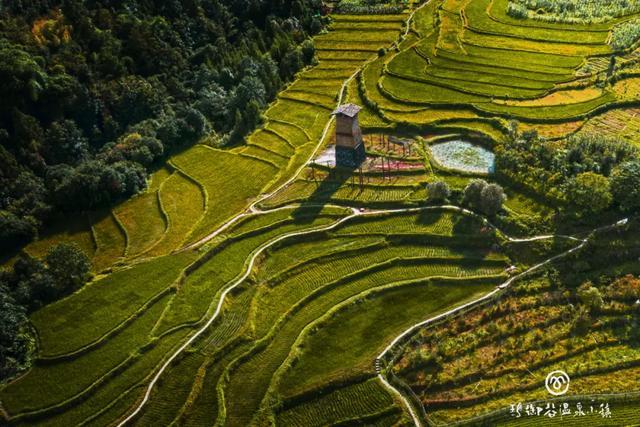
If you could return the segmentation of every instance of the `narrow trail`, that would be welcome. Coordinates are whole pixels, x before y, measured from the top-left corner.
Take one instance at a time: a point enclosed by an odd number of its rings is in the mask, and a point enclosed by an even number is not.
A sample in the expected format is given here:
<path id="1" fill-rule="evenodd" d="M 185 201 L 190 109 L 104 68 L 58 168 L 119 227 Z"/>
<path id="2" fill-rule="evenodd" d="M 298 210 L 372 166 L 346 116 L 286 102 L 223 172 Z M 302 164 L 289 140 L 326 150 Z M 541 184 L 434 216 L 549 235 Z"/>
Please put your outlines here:
<path id="1" fill-rule="evenodd" d="M 244 274 L 225 288 L 220 297 L 215 311 L 205 324 L 199 329 L 169 357 L 152 378 L 147 387 L 142 399 L 127 417 L 118 423 L 118 427 L 125 426 L 137 416 L 149 400 L 152 390 L 162 375 L 174 360 L 200 336 L 204 333 L 219 316 L 227 294 L 245 280 L 249 275 L 258 256 L 272 245 L 286 238 L 329 230 L 357 216 L 366 214 L 352 207 L 353 213 L 330 226 L 286 234 L 262 246 L 251 258 Z M 229 219 L 214 231 L 196 242 L 182 248 L 178 252 L 196 249 L 204 245 L 224 232 L 243 218 L 254 215 L 261 215 L 289 208 L 288 206 L 267 210 L 263 210 L 257 207 L 259 203 L 263 202 L 286 188 L 297 179 L 302 172 L 316 156 L 328 134 L 335 118 L 331 117 L 326 124 L 316 146 L 306 162 L 301 165 L 290 178 L 273 191 L 259 196 L 242 212 Z M 344 102 L 345 94 L 348 85 L 362 70 L 367 64 L 376 58 L 372 57 L 366 61 L 343 82 L 339 92 L 336 108 Z M 409 33 L 415 13 L 429 2 L 428 0 L 411 12 L 406 21 L 406 27 L 399 38 L 401 42 Z"/>
<path id="2" fill-rule="evenodd" d="M 268 210 L 262 210 L 256 207 L 258 204 L 266 200 L 288 187 L 291 183 L 295 181 L 302 172 L 316 156 L 328 134 L 335 119 L 333 115 L 326 124 L 316 146 L 306 162 L 301 165 L 290 178 L 270 193 L 265 193 L 261 195 L 246 208 L 244 212 L 238 214 L 230 219 L 214 231 L 196 242 L 181 249 L 181 251 L 195 249 L 207 243 L 226 230 L 242 218 L 253 215 L 259 215 L 281 210 L 280 208 Z M 343 102 L 346 89 L 349 84 L 369 61 L 368 60 L 344 81 L 339 92 L 336 108 L 340 106 Z"/>
<path id="3" fill-rule="evenodd" d="M 537 269 L 558 258 L 580 249 L 587 243 L 588 239 L 579 239 L 572 236 L 556 235 L 545 235 L 526 238 L 513 238 L 502 232 L 485 218 L 469 210 L 453 205 L 363 211 L 354 207 L 326 204 L 322 206 L 331 206 L 351 209 L 352 213 L 329 225 L 284 234 L 262 245 L 246 260 L 244 272 L 225 287 L 220 295 L 214 312 L 202 326 L 198 329 L 179 347 L 170 355 L 152 377 L 145 390 L 144 396 L 124 419 L 117 424 L 120 427 L 127 425 L 137 417 L 148 402 L 154 388 L 169 366 L 210 327 L 219 316 L 227 296 L 232 290 L 244 282 L 251 272 L 257 259 L 268 249 L 284 239 L 332 230 L 356 217 L 389 214 L 417 212 L 430 210 L 451 211 L 479 218 L 487 225 L 501 233 L 504 238 L 511 242 L 526 242 L 554 238 L 564 238 L 578 241 L 582 243 L 570 250 L 547 260 L 508 280 L 487 295 L 435 317 L 416 324 L 406 330 L 392 341 L 379 356 L 376 360 L 381 359 L 398 341 L 418 328 L 434 321 L 445 315 L 452 314 L 472 304 L 476 304 L 509 286 L 514 280 Z M 328 134 L 335 119 L 333 117 L 328 120 L 309 159 L 299 167 L 290 178 L 271 192 L 259 195 L 245 210 L 229 219 L 216 229 L 196 242 L 181 248 L 177 252 L 197 249 L 220 235 L 242 219 L 251 216 L 268 214 L 273 212 L 300 207 L 296 205 L 290 205 L 264 210 L 257 207 L 260 203 L 272 197 L 288 187 L 303 171 L 316 156 Z M 402 399 L 417 426 L 422 426 L 412 407 L 403 395 L 389 383 L 381 373 L 377 376 L 388 390 Z M 357 70 L 344 81 L 339 92 L 336 108 L 344 102 L 345 93 L 348 85 L 375 56 L 364 62 Z M 401 42 L 409 33 L 415 13 L 430 2 L 426 0 L 422 5 L 412 11 L 406 21 L 406 27 L 399 38 Z"/>
<path id="4" fill-rule="evenodd" d="M 424 327 L 437 321 L 460 312 L 468 308 L 472 307 L 492 298 L 496 294 L 504 292 L 512 283 L 521 278 L 534 272 L 551 263 L 583 248 L 593 236 L 600 232 L 618 227 L 623 226 L 627 223 L 628 217 L 612 224 L 595 228 L 583 239 L 579 239 L 572 236 L 554 235 L 544 235 L 523 239 L 512 239 L 507 237 L 507 240 L 513 242 L 527 242 L 560 237 L 567 238 L 573 240 L 580 241 L 580 244 L 568 250 L 547 259 L 510 278 L 490 292 L 476 299 L 456 307 L 443 313 L 414 324 L 395 337 L 391 342 L 376 358 L 374 362 L 374 366 L 381 366 L 384 357 L 401 341 L 418 329 Z M 407 397 L 389 383 L 382 372 L 378 372 L 378 378 L 387 389 L 391 391 L 400 398 L 411 416 L 416 427 L 422 427 L 423 424 L 412 405 Z M 498 231 L 500 230 L 494 226 L 491 226 Z"/>
<path id="5" fill-rule="evenodd" d="M 357 217 L 430 211 L 451 211 L 478 218 L 498 231 L 500 230 L 492 225 L 483 217 L 469 210 L 453 205 L 444 205 L 442 206 L 435 206 L 381 210 L 372 210 L 362 211 L 358 208 L 341 206 L 346 209 L 351 209 L 352 213 L 329 225 L 284 234 L 266 243 L 253 252 L 246 264 L 244 273 L 225 287 L 220 296 L 215 310 L 206 323 L 199 329 L 168 358 L 152 378 L 147 387 L 143 398 L 136 407 L 118 426 L 124 426 L 138 415 L 148 401 L 155 386 L 162 375 L 175 359 L 200 337 L 220 315 L 227 295 L 235 288 L 244 282 L 251 273 L 256 261 L 267 249 L 288 238 L 329 231 Z M 558 258 L 580 249 L 588 242 L 588 238 L 582 240 L 581 244 L 559 255 L 553 257 L 508 280 L 487 295 L 435 317 L 414 325 L 393 340 L 376 359 L 381 359 L 399 340 L 419 327 L 434 321 L 444 316 L 455 312 L 490 297 L 504 288 L 518 278 L 553 261 Z M 537 236 L 526 239 L 515 239 L 501 232 L 507 241 L 532 241 L 547 238 L 559 237 L 554 235 L 544 236 Z M 416 424 L 420 425 L 419 420 L 406 400 L 404 400 Z M 258 211 L 265 213 L 297 207 L 296 205 L 289 205 L 268 211 Z M 383 376 L 379 375 L 380 379 L 387 388 L 393 389 Z M 394 392 L 404 398 L 400 392 L 394 389 Z M 595 229 L 589 235 L 593 235 L 599 229 Z M 600 229 L 608 228 L 613 226 L 607 226 Z M 336 207 L 336 205 L 322 205 Z"/>
<path id="6" fill-rule="evenodd" d="M 311 163 L 318 153 L 331 128 L 331 126 L 335 118 L 332 116 L 325 126 L 316 146 L 306 162 L 301 165 L 290 178 L 270 193 L 266 193 L 261 195 L 246 208 L 244 212 L 238 214 L 222 224 L 219 228 L 197 241 L 181 249 L 180 251 L 195 249 L 207 243 L 222 233 L 242 218 L 252 215 L 259 215 L 275 211 L 279 209 L 262 210 L 256 207 L 257 205 L 278 193 L 288 187 L 291 183 L 295 181 L 305 168 Z M 343 103 L 345 92 L 349 84 L 362 70 L 368 64 L 376 58 L 374 57 L 364 61 L 357 70 L 344 81 L 339 92 L 336 107 L 337 108 Z M 430 2 L 430 0 L 426 0 L 423 4 L 413 10 L 407 18 L 405 28 L 400 37 L 401 42 L 410 32 L 413 19 L 416 13 Z"/>

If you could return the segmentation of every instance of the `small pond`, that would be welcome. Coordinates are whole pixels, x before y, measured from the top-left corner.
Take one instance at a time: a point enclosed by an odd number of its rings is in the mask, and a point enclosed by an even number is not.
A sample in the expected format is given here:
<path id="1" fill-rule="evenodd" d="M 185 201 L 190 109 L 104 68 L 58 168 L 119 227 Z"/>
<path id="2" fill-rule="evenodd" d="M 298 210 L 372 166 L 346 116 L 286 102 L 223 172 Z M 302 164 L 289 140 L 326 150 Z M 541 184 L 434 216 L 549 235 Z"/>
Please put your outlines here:
<path id="1" fill-rule="evenodd" d="M 446 168 L 471 173 L 493 173 L 495 169 L 495 157 L 494 153 L 479 145 L 460 140 L 453 140 L 434 144 L 429 147 L 436 162 Z"/>

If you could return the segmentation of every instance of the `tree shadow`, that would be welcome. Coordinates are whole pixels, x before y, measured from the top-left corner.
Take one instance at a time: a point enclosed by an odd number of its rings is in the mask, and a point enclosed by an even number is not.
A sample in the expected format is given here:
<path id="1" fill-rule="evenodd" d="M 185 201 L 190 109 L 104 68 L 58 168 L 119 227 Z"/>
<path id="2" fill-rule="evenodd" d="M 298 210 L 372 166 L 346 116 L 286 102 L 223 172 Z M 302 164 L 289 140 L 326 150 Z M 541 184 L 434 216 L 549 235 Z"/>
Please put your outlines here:
<path id="1" fill-rule="evenodd" d="M 356 167 L 335 167 L 329 170 L 329 174 L 322 180 L 316 182 L 316 188 L 310 196 L 305 200 L 301 202 L 299 207 L 294 210 L 292 217 L 296 224 L 309 224 L 316 220 L 320 213 L 324 208 L 326 204 L 330 202 L 333 196 L 353 175 Z"/>
<path id="2" fill-rule="evenodd" d="M 484 257 L 488 256 L 491 252 L 502 249 L 498 244 L 495 235 L 495 230 L 485 224 L 476 217 L 463 214 L 454 216 L 452 228 L 452 238 L 455 244 L 450 246 L 451 252 L 466 256 L 476 256 L 481 255 Z"/>
<path id="3" fill-rule="evenodd" d="M 423 210 L 419 211 L 416 219 L 416 223 L 425 226 L 436 224 L 441 218 L 443 214 L 443 210 L 430 210 L 426 209 L 428 210 Z"/>

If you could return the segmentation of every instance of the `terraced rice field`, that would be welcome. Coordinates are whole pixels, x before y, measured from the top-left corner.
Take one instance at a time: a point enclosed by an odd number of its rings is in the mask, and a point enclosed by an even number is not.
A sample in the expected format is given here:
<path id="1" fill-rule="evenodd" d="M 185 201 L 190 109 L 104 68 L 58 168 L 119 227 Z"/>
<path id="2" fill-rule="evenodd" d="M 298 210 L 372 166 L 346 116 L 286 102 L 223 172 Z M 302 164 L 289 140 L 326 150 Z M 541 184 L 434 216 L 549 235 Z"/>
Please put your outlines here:
<path id="1" fill-rule="evenodd" d="M 336 377 L 355 378 L 349 382 L 372 376 L 371 358 L 386 338 L 396 333 L 425 311 L 424 299 L 432 312 L 485 291 L 500 279 L 509 261 L 501 254 L 491 252 L 492 234 L 481 237 L 480 223 L 454 214 L 438 213 L 371 216 L 339 227 L 332 231 L 312 234 L 312 240 L 293 236 L 268 249 L 252 275 L 254 286 L 243 286 L 224 303 L 224 314 L 165 375 L 138 423 L 165 424 L 177 417 L 186 421 L 206 413 L 214 422 L 216 413 L 231 425 L 245 425 L 268 400 L 286 390 L 287 400 L 308 389 L 322 387 Z M 114 273 L 73 296 L 39 311 L 33 319 L 40 333 L 42 363 L 1 392 L 4 408 L 22 420 L 45 416 L 57 421 L 76 419 L 115 393 L 137 393 L 126 386 L 132 378 L 139 382 L 142 367 L 152 370 L 160 360 L 156 348 L 166 351 L 189 332 L 189 325 L 199 322 L 222 287 L 242 271 L 245 258 L 272 237 L 298 229 L 311 229 L 333 223 L 347 213 L 341 208 L 326 209 L 318 213 L 302 208 L 282 210 L 241 221 L 200 260 L 190 251 L 168 259 L 159 258 Z M 358 342 L 359 353 L 351 353 L 348 366 L 343 365 L 345 348 L 332 348 L 323 358 L 336 372 L 325 371 L 312 353 L 300 352 L 299 347 L 314 349 L 319 335 L 309 334 L 308 324 L 332 334 L 335 320 L 349 313 L 360 300 L 377 316 L 350 319 L 349 330 L 338 328 L 341 335 L 369 329 L 373 321 L 386 325 L 377 331 L 380 339 Z M 337 420 L 358 417 L 388 419 L 402 416 L 390 396 L 369 382 L 381 400 L 379 405 L 363 397 L 363 407 L 335 408 Z M 136 308 L 130 295 L 124 299 L 118 294 L 136 289 L 135 280 L 145 280 L 145 294 L 138 295 Z M 106 300 L 128 301 L 117 312 L 112 305 L 97 305 L 88 319 L 84 307 Z M 296 354 L 314 374 L 301 376 L 288 361 Z M 69 310 L 72 305 L 80 308 L 73 312 L 85 317 L 79 329 L 76 318 L 55 314 L 61 310 Z M 90 366 L 93 373 L 69 382 L 63 378 L 70 369 L 84 373 Z M 402 308 L 401 301 L 415 301 L 415 308 L 386 313 L 383 306 Z M 218 396 L 205 395 L 204 381 L 218 388 Z M 414 244 L 417 235 L 423 236 L 425 246 Z M 126 394 L 113 402 L 129 402 Z M 150 277 L 154 277 L 155 288 L 148 287 Z M 461 242 L 478 241 L 472 248 Z M 61 404 L 65 411 L 53 416 Z M 294 416 L 289 411 L 278 416 Z M 327 313 L 336 310 L 335 318 Z M 55 329 L 47 328 L 54 321 Z"/>
<path id="2" fill-rule="evenodd" d="M 637 76 L 627 75 L 614 84 L 594 84 L 606 79 L 611 24 L 573 25 L 517 20 L 506 15 L 507 0 L 429 0 L 397 15 L 334 15 L 329 31 L 315 37 L 318 64 L 301 72 L 264 112 L 264 123 L 239 146 L 229 149 L 199 144 L 176 155 L 151 177 L 148 190 L 107 212 L 90 212 L 72 228 L 63 223 L 25 249 L 39 257 L 55 242 L 74 241 L 91 255 L 95 277 L 81 290 L 32 314 L 31 319 L 38 336 L 38 357 L 31 371 L 0 388 L 0 413 L 9 425 L 119 425 L 249 425 L 411 425 L 423 412 L 407 410 L 421 405 L 435 426 L 482 416 L 498 425 L 528 425 L 529 420 L 514 421 L 508 412 L 510 403 L 546 397 L 538 385 L 549 367 L 577 366 L 574 391 L 583 394 L 611 379 L 607 393 L 629 392 L 628 378 L 640 378 L 638 350 L 620 336 L 619 323 L 633 314 L 632 302 L 606 295 L 603 323 L 591 326 L 589 337 L 571 335 L 578 297 L 559 291 L 550 274 L 528 277 L 492 305 L 414 331 L 393 347 L 387 346 L 415 325 L 495 291 L 511 277 L 542 261 L 560 259 L 592 237 L 582 225 L 576 237 L 542 235 L 531 239 L 511 240 L 504 229 L 522 230 L 512 223 L 550 224 L 557 206 L 506 184 L 505 218 L 487 218 L 449 206 L 426 206 L 428 182 L 445 181 L 457 197 L 472 179 L 491 174 L 449 170 L 432 162 L 428 145 L 461 134 L 482 142 L 489 149 L 506 138 L 513 118 L 520 121 L 520 130 L 534 130 L 553 140 L 578 132 L 603 132 L 638 142 Z M 369 159 L 362 177 L 307 162 L 333 141 L 330 114 L 338 102 L 359 103 Z M 375 139 L 393 131 L 416 139 L 407 158 Z M 638 408 L 619 401 L 618 420 L 633 420 Z M 386 158 L 401 159 L 387 174 L 375 166 Z M 614 277 L 630 267 L 626 263 L 606 271 Z M 619 55 L 620 63 L 634 61 L 638 52 Z M 407 387 L 390 386 L 396 375 Z"/>
<path id="3" fill-rule="evenodd" d="M 515 119 L 546 134 L 555 129 L 554 135 L 566 135 L 571 129 L 562 130 L 563 122 L 574 122 L 600 114 L 615 105 L 629 103 L 633 98 L 637 77 L 628 72 L 614 87 L 594 88 L 595 79 L 603 79 L 608 67 L 611 48 L 608 44 L 609 31 L 617 21 L 592 25 L 531 22 L 506 16 L 506 0 L 482 0 L 476 1 L 452 0 L 429 1 L 417 12 L 411 28 L 411 35 L 395 50 L 369 64 L 362 73 L 358 96 L 367 105 L 374 105 L 378 116 L 388 125 L 410 123 L 433 125 L 462 118 L 486 121 L 488 116 Z M 632 64 L 638 54 L 634 51 L 619 57 L 619 64 Z M 366 113 L 364 123 L 378 123 Z"/>
<path id="4" fill-rule="evenodd" d="M 142 387 L 178 345 L 203 324 L 220 299 L 222 290 L 247 268 L 246 259 L 288 233 L 330 226 L 351 212 L 341 208 L 320 209 L 300 207 L 252 216 L 238 222 L 199 251 L 174 251 L 199 240 L 246 206 L 262 191 L 278 187 L 304 164 L 320 140 L 343 83 L 370 57 L 397 38 L 406 15 L 376 17 L 340 16 L 332 32 L 317 38 L 319 65 L 305 72 L 266 110 L 264 126 L 249 137 L 245 147 L 228 151 L 199 145 L 173 157 L 168 166 L 153 174 L 147 191 L 109 212 L 91 214 L 83 228 L 53 232 L 50 240 L 42 239 L 26 249 L 39 257 L 52 242 L 66 240 L 78 242 L 93 257 L 94 271 L 105 271 L 80 291 L 33 314 L 33 321 L 39 337 L 39 358 L 34 369 L 1 390 L 2 408 L 13 423 L 64 425 L 82 423 L 109 424 L 127 412 L 142 393 Z M 252 319 L 265 314 L 252 308 L 263 291 L 244 284 L 224 300 L 222 315 L 191 348 L 189 355 L 174 362 L 137 422 L 143 425 L 168 424 L 174 417 L 199 426 L 204 419 L 214 423 L 217 413 L 224 410 L 215 388 L 230 367 L 257 343 Z M 387 404 L 380 419 L 400 417 L 400 410 Z M 366 49 L 353 48 L 359 42 L 361 33 L 368 33 Z M 276 359 L 286 357 L 287 347 L 277 346 Z M 382 23 L 387 30 L 379 33 L 375 24 Z M 260 328 L 265 334 L 270 325 L 261 323 Z M 259 407 L 258 394 L 250 406 Z M 365 25 L 371 29 L 354 31 L 356 27 Z M 450 270 L 457 273 L 454 259 Z M 294 334 L 299 323 L 291 323 Z M 391 398 L 382 392 L 388 404 Z"/>
<path id="5" fill-rule="evenodd" d="M 556 279 L 546 275 L 536 275 L 520 283 L 515 289 L 489 304 L 451 318 L 440 324 L 420 329 L 389 358 L 390 368 L 400 381 L 410 387 L 415 395 L 414 403 L 421 405 L 432 425 L 445 425 L 463 420 L 469 424 L 516 425 L 632 425 L 638 418 L 637 376 L 640 356 L 632 326 L 637 282 L 633 275 L 620 276 L 637 270 L 630 266 L 604 262 L 588 271 L 590 275 L 602 293 L 601 306 L 590 308 L 574 287 L 570 290 L 558 285 Z M 601 236 L 600 244 L 567 263 L 580 262 L 581 257 L 604 255 L 605 242 L 615 241 L 623 248 L 637 247 L 633 234 L 638 231 L 634 226 L 625 232 Z M 551 400 L 544 384 L 546 374 L 559 369 L 567 372 L 571 379 L 568 393 Z M 541 407 L 546 414 L 553 403 L 556 414 L 539 416 L 526 413 L 528 404 Z M 575 415 L 577 402 L 584 407 L 585 415 Z M 562 416 L 560 412 L 565 402 L 570 411 Z M 610 416 L 602 416 L 606 404 L 611 412 Z M 520 416 L 514 410 L 521 404 Z"/>

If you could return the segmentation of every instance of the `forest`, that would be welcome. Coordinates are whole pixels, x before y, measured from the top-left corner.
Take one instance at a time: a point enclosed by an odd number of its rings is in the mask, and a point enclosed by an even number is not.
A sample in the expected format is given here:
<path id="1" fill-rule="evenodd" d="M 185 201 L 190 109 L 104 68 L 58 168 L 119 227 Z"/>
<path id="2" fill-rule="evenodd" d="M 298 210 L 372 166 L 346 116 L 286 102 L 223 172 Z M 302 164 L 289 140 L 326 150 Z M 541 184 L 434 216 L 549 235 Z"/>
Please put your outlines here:
<path id="1" fill-rule="evenodd" d="M 546 21 L 557 22 L 571 22 L 582 23 L 601 22 L 605 20 L 622 16 L 632 13 L 637 13 L 640 7 L 636 2 L 624 0 L 613 0 L 605 2 L 601 2 L 596 0 L 510 0 L 507 11 L 509 15 L 518 18 L 532 18 Z"/>
<path id="2" fill-rule="evenodd" d="M 185 148 L 206 135 L 215 146 L 237 144 L 261 121 L 261 111 L 299 70 L 313 61 L 315 51 L 309 37 L 323 28 L 320 0 L 271 1 L 245 0 L 137 1 L 21 0 L 0 7 L 0 94 L 3 100 L 0 106 L 0 251 L 6 253 L 33 239 L 48 221 L 61 212 L 78 212 L 108 206 L 145 188 L 147 175 L 170 153 Z"/>
<path id="3" fill-rule="evenodd" d="M 575 136 L 566 141 L 554 142 L 545 141 L 535 131 L 512 134 L 504 143 L 496 146 L 496 164 L 497 172 L 513 182 L 543 197 L 554 199 L 563 204 L 574 214 L 586 216 L 599 213 L 612 207 L 628 212 L 640 208 L 640 199 L 638 192 L 640 185 L 640 163 L 637 159 L 638 149 L 633 145 L 621 139 L 591 134 Z"/>

